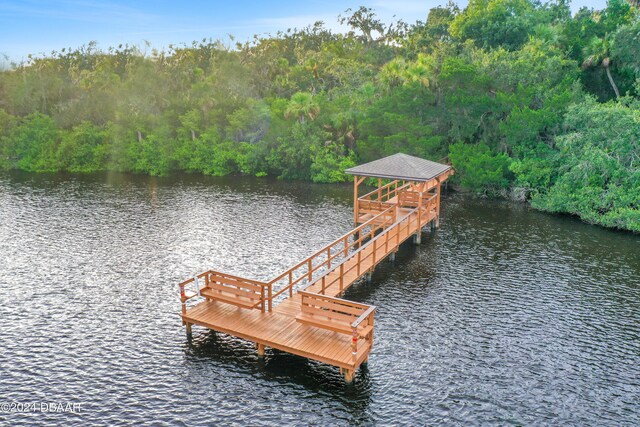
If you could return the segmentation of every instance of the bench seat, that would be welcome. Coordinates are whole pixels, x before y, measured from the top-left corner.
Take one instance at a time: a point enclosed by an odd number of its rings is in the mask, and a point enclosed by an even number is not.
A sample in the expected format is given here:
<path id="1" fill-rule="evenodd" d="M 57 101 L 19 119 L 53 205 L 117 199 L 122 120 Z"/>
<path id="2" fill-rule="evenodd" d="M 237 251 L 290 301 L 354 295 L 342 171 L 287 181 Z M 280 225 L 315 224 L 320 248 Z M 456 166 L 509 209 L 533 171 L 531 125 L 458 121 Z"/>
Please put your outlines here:
<path id="1" fill-rule="evenodd" d="M 296 316 L 296 321 L 313 326 L 334 331 L 337 332 L 351 335 L 353 332 L 351 324 L 343 321 L 337 321 L 328 317 L 302 312 Z M 357 327 L 359 337 L 365 337 L 373 331 L 373 326 L 372 325 Z M 354 322 L 356 319 L 354 316 Z"/>
<path id="2" fill-rule="evenodd" d="M 247 308 L 249 309 L 256 308 L 260 301 L 260 296 L 253 297 L 249 296 L 240 296 L 234 293 L 219 289 L 206 287 L 201 290 L 201 295 L 209 299 L 231 304 L 243 308 Z"/>

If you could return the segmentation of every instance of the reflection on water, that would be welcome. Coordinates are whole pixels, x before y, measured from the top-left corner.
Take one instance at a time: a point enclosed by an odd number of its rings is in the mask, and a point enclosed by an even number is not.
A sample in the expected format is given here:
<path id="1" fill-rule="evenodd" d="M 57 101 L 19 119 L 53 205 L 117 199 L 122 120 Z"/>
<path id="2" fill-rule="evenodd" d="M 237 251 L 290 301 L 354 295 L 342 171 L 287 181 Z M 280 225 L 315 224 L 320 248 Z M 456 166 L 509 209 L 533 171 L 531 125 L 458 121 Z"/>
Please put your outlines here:
<path id="1" fill-rule="evenodd" d="M 640 424 L 640 237 L 585 225 L 570 218 L 545 215 L 519 205 L 471 199 L 453 193 L 444 200 L 442 227 L 434 234 L 425 234 L 422 246 L 403 245 L 395 263 L 382 263 L 369 283 L 359 283 L 345 297 L 378 306 L 375 344 L 368 369 L 359 370 L 354 386 L 346 386 L 335 368 L 270 349 L 265 360 L 258 359 L 253 344 L 196 327 L 192 341 L 187 339 L 179 319 L 176 283 L 210 267 L 258 279 L 270 278 L 351 228 L 351 186 L 327 186 L 246 178 L 211 178 L 183 175 L 164 178 L 137 177 L 120 174 L 90 175 L 0 174 L 0 397 L 5 401 L 82 403 L 82 413 L 0 413 L 0 425 L 40 425 L 130 424 L 134 423 L 208 425 L 234 421 L 243 425 L 297 424 L 334 425 L 386 423 L 401 424 L 487 424 L 634 425 Z"/>

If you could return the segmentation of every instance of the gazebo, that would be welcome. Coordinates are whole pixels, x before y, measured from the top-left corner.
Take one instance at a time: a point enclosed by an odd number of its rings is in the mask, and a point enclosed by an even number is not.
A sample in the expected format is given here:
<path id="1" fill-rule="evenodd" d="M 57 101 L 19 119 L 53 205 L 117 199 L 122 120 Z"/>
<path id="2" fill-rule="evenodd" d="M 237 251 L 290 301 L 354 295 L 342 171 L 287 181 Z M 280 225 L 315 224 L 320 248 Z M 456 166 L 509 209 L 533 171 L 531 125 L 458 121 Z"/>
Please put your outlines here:
<path id="1" fill-rule="evenodd" d="M 401 153 L 392 155 L 345 170 L 346 173 L 354 176 L 354 226 L 365 222 L 390 205 L 397 205 L 399 209 L 422 207 L 427 200 L 431 200 L 435 215 L 431 225 L 433 229 L 439 226 L 439 221 L 441 186 L 454 172 L 450 165 L 436 162 Z M 377 178 L 377 189 L 359 197 L 359 188 L 366 178 Z M 418 243 L 420 238 L 418 234 Z"/>

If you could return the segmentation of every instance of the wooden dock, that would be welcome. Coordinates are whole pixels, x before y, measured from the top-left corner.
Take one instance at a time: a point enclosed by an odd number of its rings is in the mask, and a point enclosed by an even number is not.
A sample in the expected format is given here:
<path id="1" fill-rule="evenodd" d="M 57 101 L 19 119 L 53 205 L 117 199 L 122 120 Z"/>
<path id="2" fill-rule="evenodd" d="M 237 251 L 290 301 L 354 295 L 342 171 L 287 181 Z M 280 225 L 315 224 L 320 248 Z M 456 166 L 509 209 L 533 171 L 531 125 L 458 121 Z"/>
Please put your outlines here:
<path id="1" fill-rule="evenodd" d="M 354 175 L 354 229 L 295 265 L 268 282 L 261 282 L 210 270 L 179 284 L 182 307 L 182 319 L 190 335 L 192 325 L 197 325 L 254 342 L 261 357 L 266 346 L 339 367 L 347 382 L 351 382 L 358 367 L 367 361 L 373 345 L 375 307 L 339 298 L 343 292 L 363 277 L 369 279 L 376 265 L 388 258 L 394 258 L 399 246 L 411 237 L 418 245 L 423 227 L 430 225 L 435 230 L 439 221 L 441 184 L 454 172 L 448 166 L 430 162 L 444 167 L 440 173 L 422 180 L 395 179 L 382 186 L 383 177 L 378 177 L 378 188 L 364 196 L 358 197 L 358 189 L 367 175 Z"/>

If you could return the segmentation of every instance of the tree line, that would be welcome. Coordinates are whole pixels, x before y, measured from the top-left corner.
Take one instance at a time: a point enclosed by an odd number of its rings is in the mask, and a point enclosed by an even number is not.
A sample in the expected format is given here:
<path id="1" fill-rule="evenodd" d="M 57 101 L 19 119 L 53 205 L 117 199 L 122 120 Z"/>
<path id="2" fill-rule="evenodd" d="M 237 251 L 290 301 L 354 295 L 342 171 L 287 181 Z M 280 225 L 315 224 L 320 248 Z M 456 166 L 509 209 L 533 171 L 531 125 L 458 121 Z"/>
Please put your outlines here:
<path id="1" fill-rule="evenodd" d="M 100 50 L 94 42 L 82 47 L 37 55 L 0 73 L 0 168 L 38 172 L 53 171 L 88 172 L 110 170 L 159 175 L 180 171 L 216 175 L 238 173 L 331 183 L 345 181 L 344 168 L 399 152 L 437 160 L 447 156 L 456 168 L 458 184 L 474 192 L 526 201 L 541 210 L 574 214 L 588 222 L 640 232 L 640 17 L 637 6 L 625 0 L 610 0 L 602 11 L 582 8 L 573 17 L 566 0 L 471 0 L 464 10 L 452 3 L 429 10 L 425 21 L 383 23 L 369 7 L 348 10 L 338 18 L 351 29 L 346 34 L 330 32 L 321 21 L 304 29 L 291 29 L 243 43 L 206 39 L 161 50 L 125 45 Z"/>

